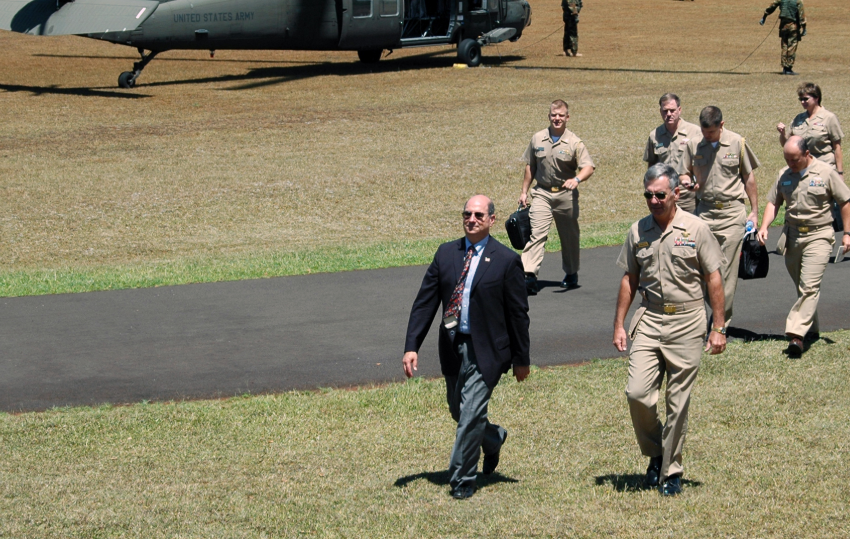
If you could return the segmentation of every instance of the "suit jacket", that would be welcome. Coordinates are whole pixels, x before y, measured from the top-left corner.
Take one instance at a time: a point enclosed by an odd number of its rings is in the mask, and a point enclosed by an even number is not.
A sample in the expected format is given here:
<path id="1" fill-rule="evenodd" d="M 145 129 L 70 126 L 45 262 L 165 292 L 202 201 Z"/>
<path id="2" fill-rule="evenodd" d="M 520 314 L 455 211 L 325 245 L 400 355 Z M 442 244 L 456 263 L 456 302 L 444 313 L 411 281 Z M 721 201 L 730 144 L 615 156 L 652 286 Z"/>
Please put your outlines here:
<path id="1" fill-rule="evenodd" d="M 472 284 L 469 307 L 470 333 L 479 368 L 488 387 L 493 388 L 512 365 L 525 366 L 530 365 L 528 303 L 523 268 L 520 257 L 491 236 L 482 253 Z M 412 308 L 407 331 L 405 350 L 418 352 L 439 309 L 441 320 L 462 271 L 465 252 L 465 238 L 440 245 L 427 271 Z M 461 360 L 452 345 L 454 330 L 447 330 L 441 322 L 439 329 L 439 354 L 443 376 L 458 376 Z"/>

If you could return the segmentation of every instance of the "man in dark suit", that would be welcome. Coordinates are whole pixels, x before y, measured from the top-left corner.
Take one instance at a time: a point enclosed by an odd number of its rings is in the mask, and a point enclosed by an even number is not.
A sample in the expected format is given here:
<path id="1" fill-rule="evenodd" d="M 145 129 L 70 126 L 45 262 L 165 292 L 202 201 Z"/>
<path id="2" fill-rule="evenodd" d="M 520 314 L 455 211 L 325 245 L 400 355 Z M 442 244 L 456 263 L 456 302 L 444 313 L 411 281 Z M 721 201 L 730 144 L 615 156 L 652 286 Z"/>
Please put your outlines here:
<path id="1" fill-rule="evenodd" d="M 428 270 L 413 305 L 408 325 L 403 362 L 405 375 L 411 378 L 418 365 L 418 353 L 439 306 L 443 306 L 439 335 L 439 353 L 442 373 L 446 381 L 447 399 L 452 417 L 457 423 L 456 438 L 449 465 L 451 494 L 456 499 L 468 498 L 474 494 L 480 450 L 484 452 L 483 474 L 491 474 L 498 464 L 501 448 L 507 436 L 506 429 L 489 422 L 487 409 L 490 397 L 501 376 L 512 367 L 517 381 L 523 381 L 530 373 L 528 304 L 523 267 L 519 256 L 490 236 L 490 229 L 495 221 L 494 205 L 487 196 L 477 195 L 468 200 L 463 211 L 464 238 L 440 245 Z"/>

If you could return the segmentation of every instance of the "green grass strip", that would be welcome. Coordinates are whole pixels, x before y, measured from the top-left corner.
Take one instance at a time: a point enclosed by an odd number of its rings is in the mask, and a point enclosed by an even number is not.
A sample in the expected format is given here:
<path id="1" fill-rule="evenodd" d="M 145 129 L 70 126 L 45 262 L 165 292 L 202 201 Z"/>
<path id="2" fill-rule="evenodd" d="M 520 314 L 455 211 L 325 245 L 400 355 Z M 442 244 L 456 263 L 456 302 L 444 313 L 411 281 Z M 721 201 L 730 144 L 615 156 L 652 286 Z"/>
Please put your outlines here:
<path id="1" fill-rule="evenodd" d="M 310 250 L 287 252 L 256 253 L 236 256 L 208 257 L 128 264 L 118 266 L 64 267 L 53 269 L 27 269 L 0 273 L 0 297 L 12 297 L 111 290 L 252 279 L 285 276 L 372 269 L 428 264 L 439 244 L 452 238 L 370 244 L 323 247 Z M 622 243 L 629 222 L 583 225 L 581 247 L 588 248 Z M 548 251 L 560 251 L 560 242 L 554 227 L 547 246 Z M 497 232 L 493 235 L 505 244 L 509 244 L 506 233 Z M 503 230 L 499 222 L 496 231 Z"/>

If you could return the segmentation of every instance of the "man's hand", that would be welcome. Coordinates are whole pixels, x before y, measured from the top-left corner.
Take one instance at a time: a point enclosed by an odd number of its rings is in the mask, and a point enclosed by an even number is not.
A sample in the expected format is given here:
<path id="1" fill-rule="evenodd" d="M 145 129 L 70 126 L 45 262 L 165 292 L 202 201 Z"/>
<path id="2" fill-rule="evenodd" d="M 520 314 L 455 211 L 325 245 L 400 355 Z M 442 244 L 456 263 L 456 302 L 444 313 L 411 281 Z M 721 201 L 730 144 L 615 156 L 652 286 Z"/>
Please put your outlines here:
<path id="1" fill-rule="evenodd" d="M 765 24 L 766 18 L 767 17 L 762 17 L 762 18 L 759 23 L 759 24 L 763 26 Z"/>
<path id="2" fill-rule="evenodd" d="M 528 376 L 530 372 L 530 366 L 523 366 L 513 365 L 513 373 L 517 381 L 517 382 L 521 382 L 525 380 Z"/>
<path id="3" fill-rule="evenodd" d="M 527 193 L 521 193 L 517 203 L 523 207 L 527 206 Z"/>
<path id="4" fill-rule="evenodd" d="M 786 126 L 785 124 L 781 122 L 777 124 L 776 128 L 780 135 L 781 135 L 787 138 L 786 131 Z"/>
<path id="5" fill-rule="evenodd" d="M 409 351 L 404 354 L 402 362 L 405 374 L 410 379 L 413 375 L 413 371 L 416 371 L 418 366 L 418 352 Z"/>
<path id="6" fill-rule="evenodd" d="M 566 180 L 562 186 L 564 188 L 570 190 L 576 189 L 578 187 L 579 183 L 576 178 L 571 178 L 573 179 Z"/>
<path id="7" fill-rule="evenodd" d="M 758 227 L 759 221 L 758 223 L 758 219 L 757 208 L 754 208 L 747 217 L 747 221 L 751 221 L 753 222 L 755 227 Z"/>
<path id="8" fill-rule="evenodd" d="M 844 234 L 843 233 L 842 240 L 842 244 L 845 253 L 850 253 L 850 235 Z"/>
<path id="9" fill-rule="evenodd" d="M 710 355 L 716 355 L 721 353 L 725 350 L 726 346 L 726 336 L 712 330 L 710 333 L 707 344 L 706 343 L 705 351 L 710 351 Z"/>
<path id="10" fill-rule="evenodd" d="M 759 242 L 762 246 L 764 246 L 768 237 L 768 231 L 766 226 L 764 226 L 758 230 L 757 234 L 757 238 Z"/>
<path id="11" fill-rule="evenodd" d="M 613 338 L 613 343 L 616 349 L 621 352 L 625 352 L 627 348 L 627 334 L 624 327 L 620 326 L 622 327 L 615 328 Z"/>

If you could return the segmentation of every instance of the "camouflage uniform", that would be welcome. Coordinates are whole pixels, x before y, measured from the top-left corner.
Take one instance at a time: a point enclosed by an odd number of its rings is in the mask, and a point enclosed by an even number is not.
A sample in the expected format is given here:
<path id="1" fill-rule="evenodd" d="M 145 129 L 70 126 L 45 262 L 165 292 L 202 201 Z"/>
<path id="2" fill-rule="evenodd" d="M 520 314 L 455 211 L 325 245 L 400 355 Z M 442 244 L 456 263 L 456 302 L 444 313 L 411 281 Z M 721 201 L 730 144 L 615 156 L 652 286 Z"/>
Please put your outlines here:
<path id="1" fill-rule="evenodd" d="M 565 24 L 563 42 L 563 49 L 566 55 L 576 55 L 578 51 L 578 43 L 577 26 L 579 18 L 579 13 L 582 8 L 582 0 L 562 0 L 563 20 Z"/>
<path id="2" fill-rule="evenodd" d="M 780 12 L 779 35 L 782 47 L 781 60 L 783 69 L 787 71 L 791 70 L 795 61 L 797 45 L 800 37 L 801 32 L 805 32 L 806 22 L 804 8 L 802 0 L 774 0 L 770 6 L 765 10 L 763 17 L 765 18 L 779 8 Z"/>

